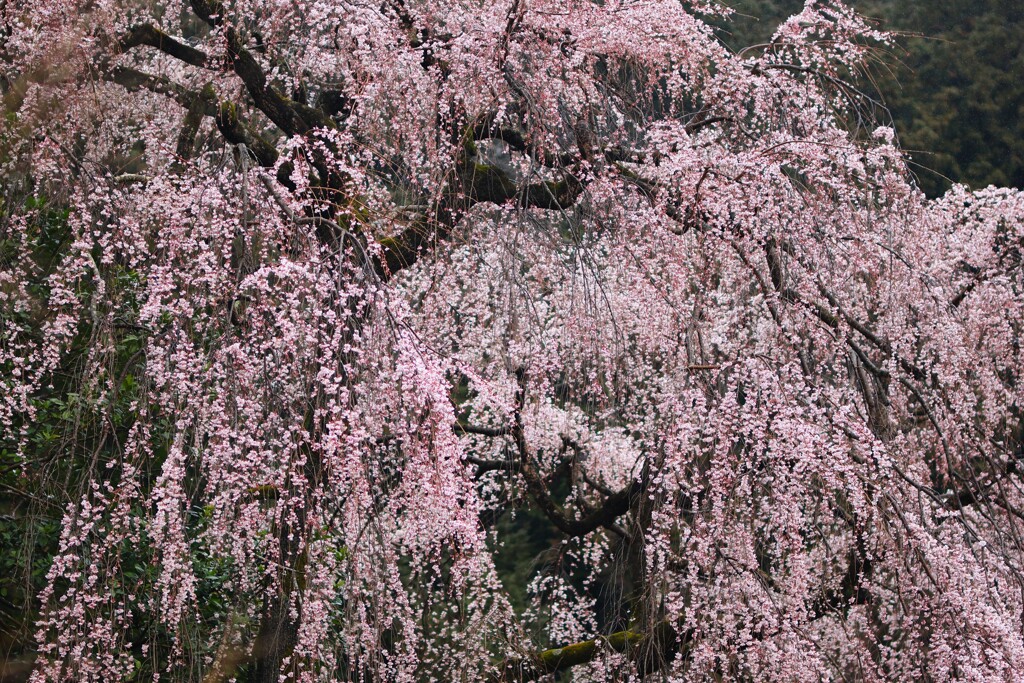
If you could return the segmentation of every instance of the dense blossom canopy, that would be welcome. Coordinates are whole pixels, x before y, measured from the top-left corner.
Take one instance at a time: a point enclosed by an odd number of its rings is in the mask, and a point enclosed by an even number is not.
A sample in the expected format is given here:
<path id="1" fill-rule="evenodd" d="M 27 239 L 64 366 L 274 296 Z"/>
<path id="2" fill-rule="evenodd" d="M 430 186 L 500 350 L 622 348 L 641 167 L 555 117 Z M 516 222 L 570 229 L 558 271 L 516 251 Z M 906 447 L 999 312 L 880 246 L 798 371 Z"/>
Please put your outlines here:
<path id="1" fill-rule="evenodd" d="M 728 13 L 715 3 L 672 0 L 37 0 L 3 5 L 1 65 L 8 115 L 1 126 L 5 197 L 0 234 L 0 432 L 25 457 L 25 480 L 49 476 L 46 462 L 33 469 L 30 432 L 44 398 L 74 399 L 60 541 L 41 600 L 34 681 L 188 680 L 518 681 L 565 673 L 575 681 L 1019 680 L 1024 668 L 1024 490 L 1021 486 L 1024 197 L 1017 190 L 954 191 L 930 202 L 911 183 L 894 136 L 856 81 L 886 38 L 841 4 L 809 1 L 766 45 L 733 54 L 704 22 Z M 562 539 L 530 585 L 531 607 L 515 610 L 494 567 L 498 519 L 537 511 Z"/>

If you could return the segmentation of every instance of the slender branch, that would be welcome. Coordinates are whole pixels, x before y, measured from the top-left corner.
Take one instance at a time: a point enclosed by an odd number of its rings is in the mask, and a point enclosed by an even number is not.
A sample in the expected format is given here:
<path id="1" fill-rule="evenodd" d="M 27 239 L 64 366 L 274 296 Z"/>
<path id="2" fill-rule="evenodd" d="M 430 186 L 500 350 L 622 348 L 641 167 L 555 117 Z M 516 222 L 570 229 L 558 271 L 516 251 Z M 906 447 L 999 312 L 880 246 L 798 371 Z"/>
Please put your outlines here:
<path id="1" fill-rule="evenodd" d="M 784 271 L 779 247 L 772 239 L 764 245 L 773 284 L 782 298 L 792 303 L 801 303 L 809 307 L 816 317 L 831 328 L 838 330 L 840 325 L 840 319 L 830 310 L 821 303 L 804 298 L 795 290 L 786 286 L 784 280 Z M 832 306 L 837 310 L 844 321 L 853 329 L 861 334 L 867 341 L 887 355 L 893 355 L 891 342 L 873 331 L 848 313 L 840 306 L 837 298 L 819 282 L 818 287 Z M 902 369 L 918 381 L 927 380 L 927 374 L 919 367 L 903 356 L 895 355 L 895 360 Z M 851 340 L 847 339 L 848 344 L 865 360 L 867 359 Z M 889 374 L 881 369 L 871 371 L 878 376 Z"/>

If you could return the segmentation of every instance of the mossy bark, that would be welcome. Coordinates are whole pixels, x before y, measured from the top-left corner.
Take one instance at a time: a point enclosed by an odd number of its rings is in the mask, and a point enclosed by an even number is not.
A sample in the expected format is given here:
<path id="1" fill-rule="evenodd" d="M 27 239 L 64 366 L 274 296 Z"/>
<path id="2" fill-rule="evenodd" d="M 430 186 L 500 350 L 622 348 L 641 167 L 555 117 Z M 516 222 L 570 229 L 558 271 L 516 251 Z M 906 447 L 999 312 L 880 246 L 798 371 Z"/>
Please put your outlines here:
<path id="1" fill-rule="evenodd" d="M 523 682 L 530 681 L 580 665 L 594 661 L 604 648 L 625 654 L 633 662 L 641 676 L 657 671 L 673 658 L 681 646 L 679 636 L 669 622 L 660 622 L 649 633 L 628 630 L 539 652 L 531 658 L 507 661 L 495 680 L 502 682 Z"/>

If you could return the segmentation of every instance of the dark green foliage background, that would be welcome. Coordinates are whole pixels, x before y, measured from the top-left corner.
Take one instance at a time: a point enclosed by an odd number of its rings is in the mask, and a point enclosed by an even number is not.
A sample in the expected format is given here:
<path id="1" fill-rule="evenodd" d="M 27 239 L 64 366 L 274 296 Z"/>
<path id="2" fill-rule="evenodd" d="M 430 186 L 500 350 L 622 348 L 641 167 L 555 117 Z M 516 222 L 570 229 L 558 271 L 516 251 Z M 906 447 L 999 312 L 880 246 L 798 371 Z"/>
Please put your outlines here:
<path id="1" fill-rule="evenodd" d="M 1024 188 L 1024 3 L 1019 0 L 850 0 L 850 4 L 864 15 L 876 19 L 883 29 L 900 34 L 895 49 L 879 53 L 869 76 L 890 111 L 896 131 L 922 189 L 931 197 L 944 193 L 954 181 L 976 189 L 991 185 Z M 726 0 L 738 13 L 721 34 L 724 43 L 736 50 L 767 41 L 780 21 L 803 8 L 803 0 Z"/>

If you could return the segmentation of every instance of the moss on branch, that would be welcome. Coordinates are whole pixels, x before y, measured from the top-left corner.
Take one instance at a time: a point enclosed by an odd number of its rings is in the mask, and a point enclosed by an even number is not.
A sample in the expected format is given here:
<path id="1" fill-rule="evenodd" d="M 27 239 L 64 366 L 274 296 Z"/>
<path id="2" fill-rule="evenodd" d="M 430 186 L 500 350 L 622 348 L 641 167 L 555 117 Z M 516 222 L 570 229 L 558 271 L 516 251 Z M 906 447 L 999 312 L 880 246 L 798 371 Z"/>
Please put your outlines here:
<path id="1" fill-rule="evenodd" d="M 495 680 L 505 683 L 530 681 L 594 661 L 604 648 L 624 654 L 633 662 L 641 676 L 658 670 L 680 650 L 679 637 L 670 623 L 663 621 L 655 625 L 650 632 L 627 630 L 596 638 L 542 651 L 530 658 L 506 661 Z"/>

